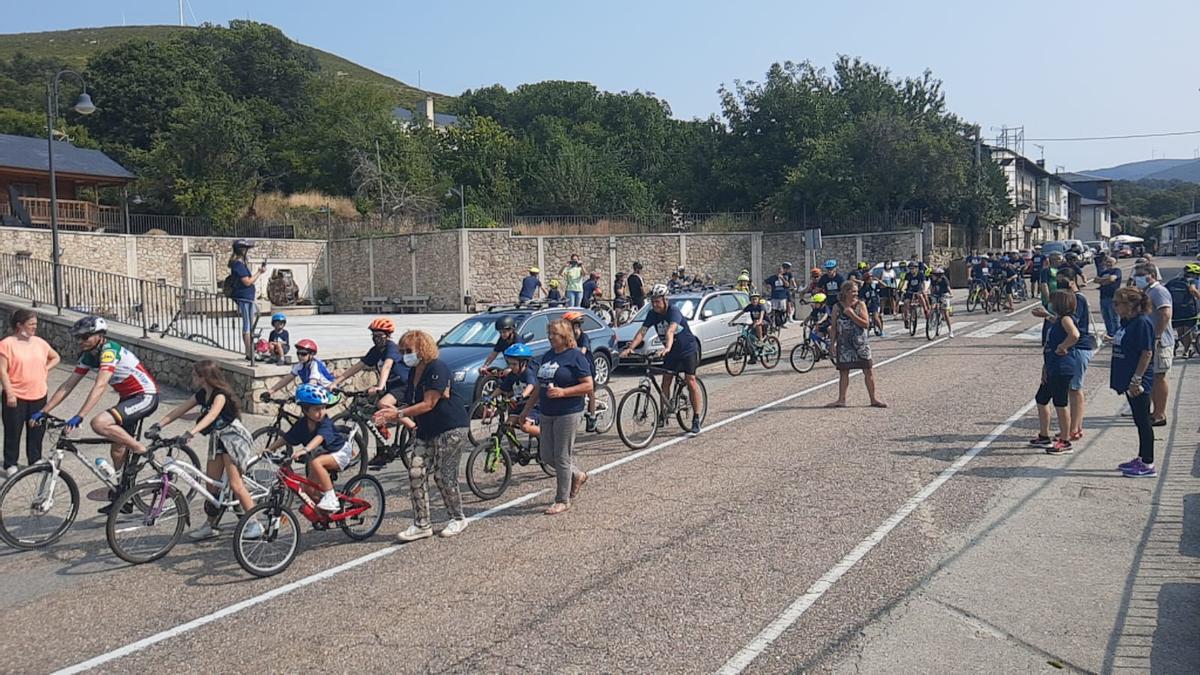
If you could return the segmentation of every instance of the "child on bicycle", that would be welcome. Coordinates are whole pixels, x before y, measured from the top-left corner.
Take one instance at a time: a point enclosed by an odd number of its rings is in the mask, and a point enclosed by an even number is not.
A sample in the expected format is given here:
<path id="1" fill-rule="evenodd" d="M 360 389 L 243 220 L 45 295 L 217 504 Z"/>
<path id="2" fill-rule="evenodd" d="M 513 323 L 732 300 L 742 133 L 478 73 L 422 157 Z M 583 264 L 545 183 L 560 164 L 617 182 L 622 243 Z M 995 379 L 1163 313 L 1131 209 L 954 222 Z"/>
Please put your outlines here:
<path id="1" fill-rule="evenodd" d="M 528 345 L 517 343 L 505 350 L 504 355 L 508 367 L 505 373 L 497 382 L 497 389 L 511 400 L 510 414 L 519 415 L 525 401 L 533 392 L 537 385 L 535 370 L 529 366 L 534 353 Z M 535 437 L 540 435 L 540 410 L 536 405 L 520 427 L 522 431 Z M 515 422 L 516 418 L 509 416 Z"/>
<path id="2" fill-rule="evenodd" d="M 328 389 L 335 389 L 361 371 L 368 368 L 376 370 L 378 377 L 376 383 L 368 388 L 368 393 L 372 395 L 380 395 L 377 408 L 381 410 L 393 406 L 403 398 L 411 371 L 411 367 L 405 364 L 397 344 L 391 339 L 396 327 L 392 320 L 384 317 L 378 317 L 369 324 L 369 329 L 373 346 L 359 361 L 338 375 Z M 377 468 L 385 466 L 388 462 L 387 454 L 382 446 L 371 461 L 371 466 Z M 380 431 L 386 440 L 390 436 L 390 428 L 381 426 Z"/>
<path id="3" fill-rule="evenodd" d="M 749 298 L 749 303 L 744 307 L 733 317 L 729 320 L 729 325 L 733 326 L 737 320 L 744 314 L 748 314 L 751 320 L 751 325 L 758 340 L 762 340 L 766 330 L 766 322 L 769 316 L 770 308 L 762 302 L 762 297 L 760 293 L 756 292 L 751 292 Z"/>
<path id="4" fill-rule="evenodd" d="M 546 299 L 549 304 L 561 303 L 563 299 L 560 287 L 560 282 L 556 279 L 551 279 L 549 282 L 549 289 L 547 292 Z"/>
<path id="5" fill-rule="evenodd" d="M 264 402 L 270 402 L 274 393 L 284 388 L 294 380 L 300 385 L 309 384 L 314 384 L 328 389 L 334 380 L 334 375 L 322 361 L 317 358 L 318 346 L 316 342 L 310 339 L 302 339 L 296 345 L 297 363 L 292 367 L 291 372 L 281 377 L 264 392 L 259 397 Z"/>
<path id="6" fill-rule="evenodd" d="M 826 305 L 827 298 L 826 293 L 818 292 L 811 296 L 810 303 L 812 309 L 808 320 L 812 326 L 811 332 L 823 341 L 827 343 L 828 339 L 828 332 L 831 324 L 830 313 L 830 308 Z"/>
<path id="7" fill-rule="evenodd" d="M 878 279 L 876 279 L 872 273 L 868 271 L 863 275 L 863 284 L 859 291 L 859 295 L 866 305 L 868 310 L 870 320 L 872 325 L 877 327 L 877 330 L 882 331 L 883 323 L 881 309 L 881 298 L 883 288 Z"/>
<path id="8" fill-rule="evenodd" d="M 949 280 L 945 273 L 944 268 L 939 267 L 934 269 L 932 274 L 930 290 L 934 311 L 941 312 L 949 333 L 949 337 L 954 338 L 954 333 L 950 317 L 950 307 L 952 294 Z"/>
<path id="9" fill-rule="evenodd" d="M 193 364 L 192 373 L 193 397 L 187 399 L 147 430 L 144 435 L 152 439 L 159 437 L 163 427 L 182 417 L 199 405 L 200 410 L 198 418 L 190 429 L 181 436 L 180 440 L 185 443 L 198 433 L 209 437 L 206 476 L 217 482 L 223 474 L 228 477 L 228 484 L 244 512 L 253 508 L 254 502 L 241 477 L 253 455 L 253 443 L 251 435 L 241 421 L 239 401 L 214 361 L 203 360 Z M 216 526 L 218 511 L 209 503 L 205 501 L 206 521 L 188 535 L 192 540 L 203 540 L 220 534 Z M 257 534 L 249 534 L 253 538 L 261 535 L 261 526 L 251 521 L 246 529 L 256 528 Z M 208 485 L 210 491 L 215 497 L 219 492 L 219 486 Z"/>
<path id="10" fill-rule="evenodd" d="M 309 478 L 318 485 L 321 491 L 316 507 L 322 511 L 335 512 L 341 507 L 334 489 L 330 472 L 345 470 L 355 459 L 358 453 L 354 442 L 336 428 L 332 420 L 326 413 L 326 407 L 332 403 L 332 395 L 324 387 L 308 384 L 298 388 L 295 396 L 296 402 L 300 405 L 303 417 L 290 430 L 275 439 L 267 449 L 270 454 L 286 444 L 295 448 L 292 460 L 308 455 L 307 467 Z M 318 495 L 309 493 L 310 497 L 317 499 Z"/>

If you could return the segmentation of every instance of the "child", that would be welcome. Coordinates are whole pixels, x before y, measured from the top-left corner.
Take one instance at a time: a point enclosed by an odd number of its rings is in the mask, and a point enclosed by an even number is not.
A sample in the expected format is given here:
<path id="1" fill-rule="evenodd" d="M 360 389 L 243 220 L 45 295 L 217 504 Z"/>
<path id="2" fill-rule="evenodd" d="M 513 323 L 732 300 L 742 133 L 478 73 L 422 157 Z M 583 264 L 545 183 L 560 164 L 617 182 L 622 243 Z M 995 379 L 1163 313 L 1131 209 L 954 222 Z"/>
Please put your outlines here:
<path id="1" fill-rule="evenodd" d="M 253 453 L 253 438 L 240 420 L 240 409 L 237 399 L 216 364 L 209 359 L 194 363 L 192 370 L 192 383 L 195 390 L 193 397 L 186 400 L 147 430 L 146 437 L 153 438 L 160 436 L 162 427 L 182 417 L 196 406 L 200 407 L 199 420 L 181 437 L 186 442 L 197 433 L 210 437 L 206 475 L 213 480 L 219 480 L 223 472 L 228 478 L 228 484 L 244 512 L 253 508 L 254 502 L 244 484 L 241 477 Z M 217 536 L 216 518 L 210 515 L 206 522 L 191 532 L 188 536 L 195 541 Z M 251 538 L 261 536 L 261 525 L 252 521 L 247 526 L 247 536 Z M 208 486 L 215 496 L 220 489 L 216 486 Z"/>
<path id="2" fill-rule="evenodd" d="M 269 335 L 268 340 L 270 358 L 274 363 L 279 364 L 284 363 L 284 358 L 290 348 L 290 336 L 286 329 L 287 317 L 282 313 L 274 313 L 271 320 L 273 329 Z"/>
<path id="3" fill-rule="evenodd" d="M 273 394 L 287 386 L 293 379 L 298 380 L 298 385 L 314 384 L 328 389 L 333 382 L 334 376 L 324 363 L 316 357 L 318 346 L 316 342 L 310 339 L 302 339 L 296 345 L 297 349 L 296 354 L 298 361 L 292 368 L 290 373 L 281 377 L 266 391 L 259 396 L 263 402 L 270 402 Z"/>
<path id="4" fill-rule="evenodd" d="M 558 279 L 553 279 L 549 281 L 549 290 L 546 297 L 548 302 L 552 304 L 562 302 L 562 295 L 559 287 L 560 285 Z"/>
<path id="5" fill-rule="evenodd" d="M 762 298 L 760 293 L 756 292 L 752 292 L 749 297 L 749 303 L 744 307 L 729 321 L 729 325 L 734 325 L 734 322 L 744 314 L 748 314 L 751 320 L 751 324 L 758 339 L 761 340 L 764 336 L 766 319 L 770 310 L 769 307 L 761 302 Z"/>
<path id="6" fill-rule="evenodd" d="M 562 319 L 570 323 L 574 333 L 578 350 L 583 354 L 591 365 L 591 376 L 595 379 L 595 361 L 590 349 L 590 338 L 583 329 L 584 313 L 577 311 L 570 311 L 562 314 Z M 584 415 L 586 432 L 596 432 L 596 418 L 595 414 L 596 406 L 595 392 L 587 394 L 587 407 Z"/>
<path id="7" fill-rule="evenodd" d="M 827 341 L 830 324 L 830 312 L 829 308 L 826 304 L 827 297 L 825 293 L 819 292 L 812 295 L 810 303 L 812 307 L 810 318 L 813 333 L 824 341 Z"/>
<path id="8" fill-rule="evenodd" d="M 396 328 L 393 321 L 382 316 L 373 320 L 369 325 L 369 329 L 373 346 L 360 360 L 337 376 L 331 384 L 334 389 L 367 368 L 375 369 L 378 375 L 377 383 L 369 387 L 367 391 L 372 395 L 379 395 L 378 408 L 382 409 L 393 406 L 403 399 L 411 369 L 403 363 L 402 356 L 396 343 L 390 339 Z M 369 465 L 377 469 L 385 466 L 390 460 L 384 448 L 380 447 Z M 386 440 L 390 437 L 390 429 L 382 426 L 380 430 Z"/>
<path id="9" fill-rule="evenodd" d="M 266 452 L 273 452 L 286 443 L 294 447 L 293 460 L 312 452 L 307 463 L 308 477 L 320 487 L 321 493 L 317 508 L 327 512 L 336 512 L 340 507 L 340 502 L 334 490 L 330 472 L 345 470 L 355 459 L 358 450 L 353 442 L 335 428 L 333 421 L 326 414 L 326 408 L 332 401 L 332 397 L 327 390 L 316 385 L 308 384 L 298 388 L 295 397 L 304 417 L 282 436 L 274 440 Z"/>
<path id="10" fill-rule="evenodd" d="M 871 323 L 878 331 L 882 332 L 883 324 L 881 310 L 881 294 L 882 288 L 878 281 L 869 270 L 863 277 L 864 283 L 859 292 L 860 298 L 866 303 Z"/>
<path id="11" fill-rule="evenodd" d="M 537 384 L 535 372 L 529 365 L 534 351 L 527 345 L 518 342 L 505 350 L 504 354 L 508 367 L 504 376 L 499 379 L 497 385 L 498 390 L 513 401 L 513 412 L 519 416 L 525 400 L 532 394 Z M 540 435 L 539 421 L 540 411 L 536 406 L 526 418 L 520 429 L 533 437 Z"/>

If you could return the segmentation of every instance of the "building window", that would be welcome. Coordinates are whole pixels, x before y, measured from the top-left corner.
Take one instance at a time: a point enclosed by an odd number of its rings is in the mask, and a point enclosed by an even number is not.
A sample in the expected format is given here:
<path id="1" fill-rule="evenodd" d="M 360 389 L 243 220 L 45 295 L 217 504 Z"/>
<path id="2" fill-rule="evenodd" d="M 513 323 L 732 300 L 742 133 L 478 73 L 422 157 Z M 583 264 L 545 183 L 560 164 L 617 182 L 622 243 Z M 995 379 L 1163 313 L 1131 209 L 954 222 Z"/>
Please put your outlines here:
<path id="1" fill-rule="evenodd" d="M 18 197 L 27 197 L 34 198 L 38 197 L 38 187 L 36 183 L 11 183 L 10 185 L 12 189 Z"/>

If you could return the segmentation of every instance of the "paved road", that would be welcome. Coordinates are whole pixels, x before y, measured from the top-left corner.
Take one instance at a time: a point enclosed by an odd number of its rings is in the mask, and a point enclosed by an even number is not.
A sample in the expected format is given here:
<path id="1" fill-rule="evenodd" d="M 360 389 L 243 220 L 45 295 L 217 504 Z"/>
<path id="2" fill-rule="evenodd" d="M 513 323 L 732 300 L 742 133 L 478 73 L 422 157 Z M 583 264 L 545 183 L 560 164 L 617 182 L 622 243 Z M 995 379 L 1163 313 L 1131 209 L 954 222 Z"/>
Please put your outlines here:
<path id="1" fill-rule="evenodd" d="M 580 441 L 581 464 L 594 475 L 570 513 L 550 519 L 540 513 L 552 498 L 552 483 L 535 467 L 522 468 L 504 503 L 479 503 L 466 492 L 468 511 L 477 517 L 461 537 L 397 546 L 392 535 L 409 524 L 407 489 L 394 469 L 384 473 L 389 515 L 376 540 L 354 544 L 339 533 L 306 533 L 301 555 L 285 575 L 266 580 L 249 580 L 233 559 L 228 538 L 181 546 L 158 563 L 131 568 L 110 554 L 97 516 L 81 521 L 63 542 L 40 552 L 0 552 L 3 671 L 40 672 L 82 663 L 102 671 L 188 670 L 277 671 L 296 667 L 328 671 L 446 672 L 589 671 L 692 672 L 742 668 L 763 672 L 867 668 L 888 671 L 887 652 L 863 642 L 867 635 L 902 635 L 890 613 L 909 604 L 961 543 L 983 524 L 1019 478 L 1069 473 L 1073 457 L 1047 457 L 1024 446 L 1035 422 L 1027 412 L 1040 365 L 1035 319 L 1022 310 L 1007 316 L 963 315 L 954 340 L 892 337 L 874 342 L 881 396 L 891 409 L 868 408 L 860 377 L 852 380 L 849 409 L 829 410 L 837 376 L 827 362 L 802 376 L 783 366 L 729 378 L 718 361 L 702 368 L 711 396 L 708 429 L 694 438 L 673 431 L 645 451 L 630 454 L 612 434 Z M 917 644 L 906 664 L 922 672 L 989 669 L 950 650 L 922 657 Z M 1107 398 L 1107 355 L 1099 355 L 1087 384 L 1090 399 Z M 1105 642 L 1091 652 L 1065 660 L 1086 670 L 1103 670 Z M 1087 594 L 1086 580 L 1072 573 L 1055 579 L 1068 593 Z M 1108 575 L 1123 580 L 1132 560 L 1110 555 Z M 1087 426 L 1111 423 L 1111 410 L 1099 406 Z M 982 580 L 989 594 L 1008 583 L 1003 574 Z M 1129 453 L 1094 441 L 1116 463 Z M 1034 599 L 1039 589 L 1025 585 L 1011 591 Z M 616 388 L 628 387 L 632 378 L 618 376 Z"/>

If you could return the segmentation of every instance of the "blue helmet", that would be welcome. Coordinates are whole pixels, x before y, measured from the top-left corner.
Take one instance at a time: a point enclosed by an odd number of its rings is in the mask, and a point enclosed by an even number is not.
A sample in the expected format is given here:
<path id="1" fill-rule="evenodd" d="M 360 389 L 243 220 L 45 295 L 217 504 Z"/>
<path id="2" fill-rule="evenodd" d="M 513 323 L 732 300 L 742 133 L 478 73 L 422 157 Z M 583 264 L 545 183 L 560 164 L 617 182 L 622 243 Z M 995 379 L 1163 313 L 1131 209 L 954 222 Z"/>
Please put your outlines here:
<path id="1" fill-rule="evenodd" d="M 515 343 L 507 348 L 503 353 L 506 358 L 525 359 L 531 359 L 533 356 L 533 351 L 529 346 L 523 343 Z"/>
<path id="2" fill-rule="evenodd" d="M 319 385 L 311 384 L 304 384 L 297 388 L 295 395 L 296 402 L 301 405 L 317 405 L 326 406 L 331 404 L 333 399 L 329 391 Z"/>
<path id="3" fill-rule="evenodd" d="M 285 314 L 281 312 L 277 312 L 272 315 L 271 320 L 272 323 L 279 321 L 286 322 L 287 318 Z"/>
<path id="4" fill-rule="evenodd" d="M 838 265 L 836 259 L 829 259 L 824 262 L 823 267 L 828 270 L 831 269 L 835 269 Z"/>

